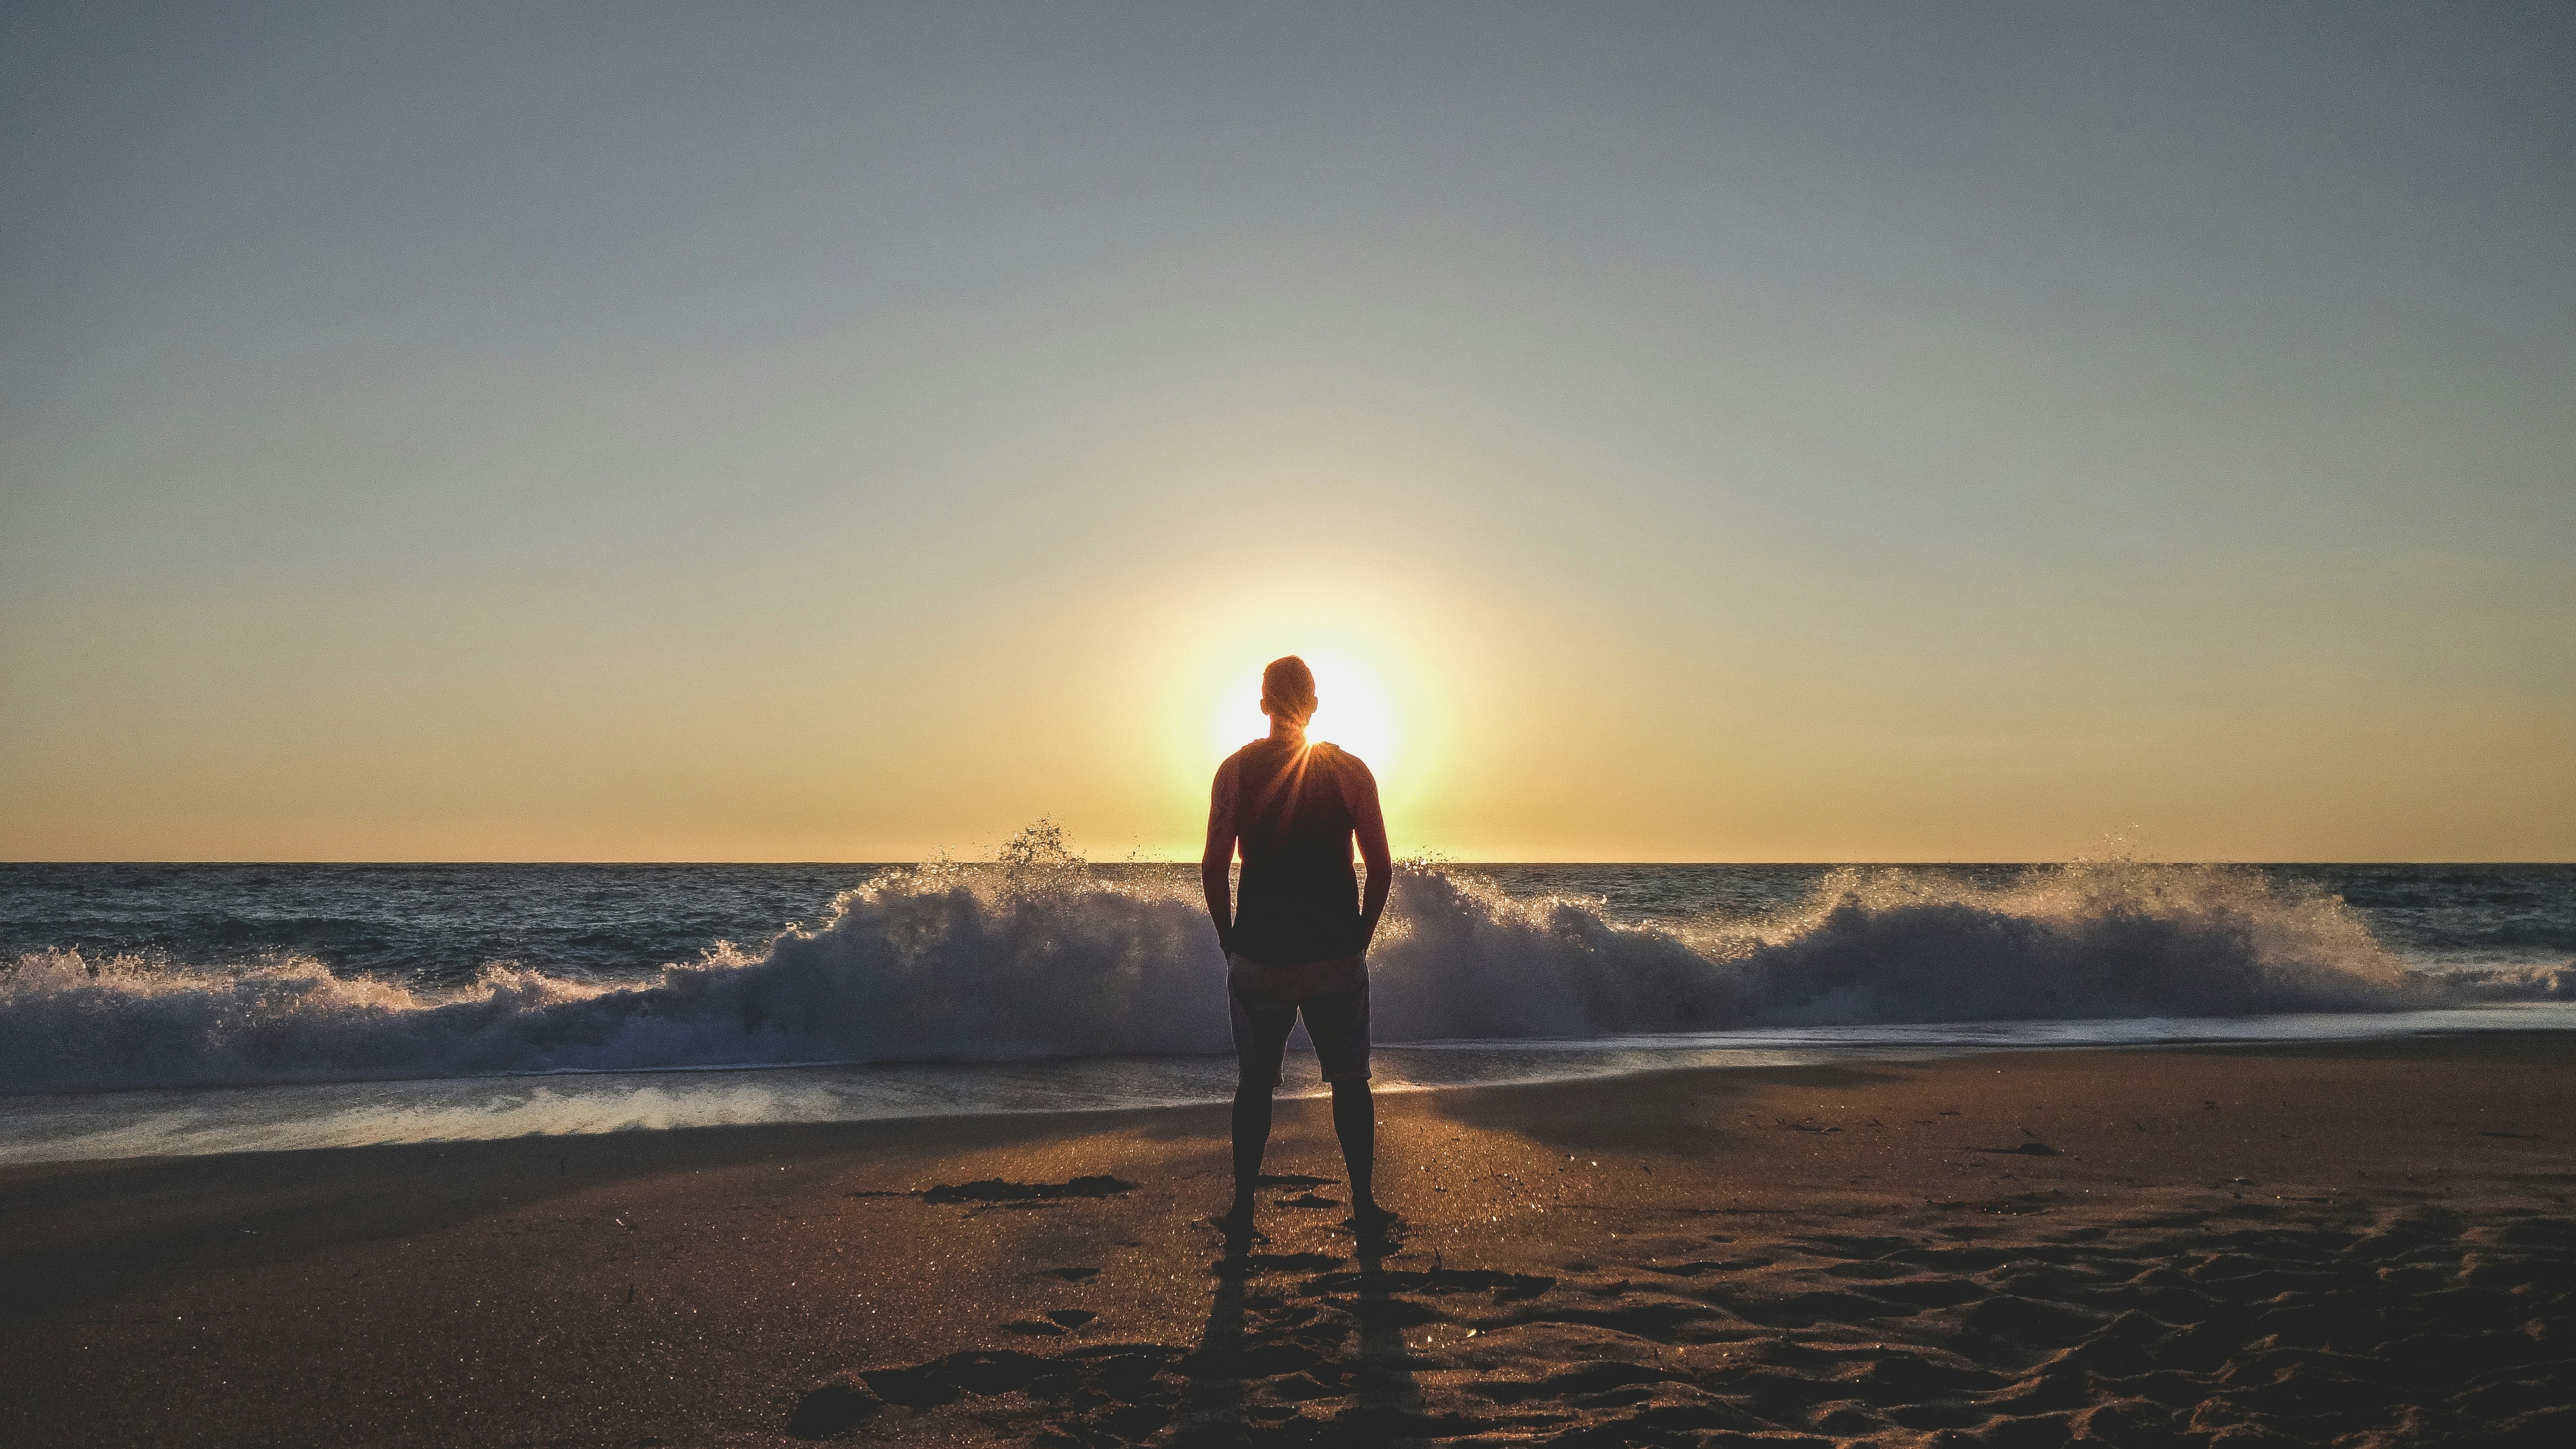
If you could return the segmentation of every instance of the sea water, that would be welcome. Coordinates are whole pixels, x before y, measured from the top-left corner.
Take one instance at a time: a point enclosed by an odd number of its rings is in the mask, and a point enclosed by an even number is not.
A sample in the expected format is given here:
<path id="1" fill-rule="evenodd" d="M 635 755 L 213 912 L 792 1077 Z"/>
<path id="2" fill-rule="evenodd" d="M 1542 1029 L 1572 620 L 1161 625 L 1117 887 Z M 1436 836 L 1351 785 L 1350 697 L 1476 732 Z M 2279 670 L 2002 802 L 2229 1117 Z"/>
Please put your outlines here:
<path id="1" fill-rule="evenodd" d="M 1137 1106 L 1219 1100 L 1232 1089 L 1222 971 L 1193 865 L 1092 865 L 1051 849 L 1017 849 L 1006 863 L 903 865 L 0 865 L 0 1162 L 725 1124 Z M 1533 1081 L 1691 1065 L 1777 1065 L 1980 1050 L 2576 1026 L 2576 866 L 2217 866 L 2107 860 L 2031 866 L 1402 865 L 1371 963 L 1379 1084 L 1393 1089 Z M 1291 1088 L 1312 1087 L 1311 1064 L 1292 1062 Z"/>

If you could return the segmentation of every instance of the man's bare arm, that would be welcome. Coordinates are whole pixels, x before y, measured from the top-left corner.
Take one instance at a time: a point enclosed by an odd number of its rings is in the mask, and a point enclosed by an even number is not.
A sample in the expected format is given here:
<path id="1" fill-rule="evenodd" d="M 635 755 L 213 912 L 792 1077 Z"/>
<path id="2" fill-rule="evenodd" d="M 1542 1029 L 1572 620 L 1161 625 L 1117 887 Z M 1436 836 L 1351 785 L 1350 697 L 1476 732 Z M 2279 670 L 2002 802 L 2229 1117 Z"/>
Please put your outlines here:
<path id="1" fill-rule="evenodd" d="M 1236 812 L 1240 777 L 1237 762 L 1230 757 L 1220 768 L 1215 778 L 1202 862 L 1202 881 L 1207 910 L 1215 927 L 1221 949 L 1231 952 L 1233 916 L 1230 875 L 1237 834 Z"/>
<path id="2" fill-rule="evenodd" d="M 1364 952 L 1373 940 L 1391 889 L 1392 861 L 1376 783 L 1364 763 L 1346 756 L 1345 789 L 1365 870 L 1362 948 Z"/>

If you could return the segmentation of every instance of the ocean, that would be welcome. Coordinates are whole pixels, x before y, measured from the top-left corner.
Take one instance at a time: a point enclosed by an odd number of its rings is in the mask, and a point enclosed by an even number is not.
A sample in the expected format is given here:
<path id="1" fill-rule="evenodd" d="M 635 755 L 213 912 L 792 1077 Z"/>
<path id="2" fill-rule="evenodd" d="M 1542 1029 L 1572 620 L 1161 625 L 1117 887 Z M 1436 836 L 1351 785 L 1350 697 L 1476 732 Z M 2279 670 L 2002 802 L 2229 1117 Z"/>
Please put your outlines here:
<path id="1" fill-rule="evenodd" d="M 1232 1080 L 1220 964 L 1192 865 L 1084 863 L 1034 837 L 1002 865 L 0 865 L 0 1161 L 34 1161 L 744 1123 L 1153 1105 L 1223 1099 Z M 2012 1048 L 2576 1027 L 2576 866 L 2197 865 L 2101 860 L 1989 866 L 1403 864 L 1371 964 L 1380 1085 L 1401 1090 L 1713 1064 L 1768 1065 Z M 1292 1059 L 1291 1089 L 1313 1087 L 1311 1064 Z"/>

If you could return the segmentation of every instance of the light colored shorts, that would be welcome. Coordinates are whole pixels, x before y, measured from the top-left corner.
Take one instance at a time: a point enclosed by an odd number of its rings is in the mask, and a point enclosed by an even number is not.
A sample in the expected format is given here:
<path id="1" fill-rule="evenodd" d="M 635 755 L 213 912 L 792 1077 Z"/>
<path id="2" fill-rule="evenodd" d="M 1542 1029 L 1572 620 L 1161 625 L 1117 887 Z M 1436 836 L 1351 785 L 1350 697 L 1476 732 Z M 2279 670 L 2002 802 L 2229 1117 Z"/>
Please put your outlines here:
<path id="1" fill-rule="evenodd" d="M 1325 1082 L 1366 1081 L 1370 1075 L 1370 1011 L 1365 956 L 1355 956 L 1282 968 L 1269 967 L 1230 952 L 1228 989 L 1233 1039 L 1238 1053 L 1240 1083 L 1275 1090 L 1279 1081 L 1287 1039 L 1302 1014 Z"/>

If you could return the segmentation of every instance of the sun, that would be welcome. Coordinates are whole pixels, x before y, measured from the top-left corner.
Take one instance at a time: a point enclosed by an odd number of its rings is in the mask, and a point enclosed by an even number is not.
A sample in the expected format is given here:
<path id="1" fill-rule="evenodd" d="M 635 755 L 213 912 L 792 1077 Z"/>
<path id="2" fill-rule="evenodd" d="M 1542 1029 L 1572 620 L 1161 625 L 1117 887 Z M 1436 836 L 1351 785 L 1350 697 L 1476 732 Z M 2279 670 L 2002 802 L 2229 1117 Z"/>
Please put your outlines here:
<path id="1" fill-rule="evenodd" d="M 1381 779 L 1397 765 L 1402 748 L 1395 715 L 1385 691 L 1369 671 L 1344 656 L 1326 652 L 1301 653 L 1315 676 L 1319 703 L 1308 729 L 1310 739 L 1330 742 L 1361 758 Z M 1226 695 L 1217 702 L 1212 718 L 1212 742 L 1222 755 L 1268 733 L 1269 721 L 1259 708 L 1259 664 L 1228 684 Z"/>
<path id="2" fill-rule="evenodd" d="M 1291 579 L 1228 580 L 1223 588 L 1175 600 L 1157 614 L 1164 641 L 1137 650 L 1138 656 L 1165 661 L 1150 697 L 1140 703 L 1163 750 L 1162 770 L 1176 810 L 1203 811 L 1217 763 L 1270 730 L 1258 706 L 1262 671 L 1270 661 L 1292 654 L 1306 661 L 1316 678 L 1318 708 L 1308 725 L 1309 738 L 1337 745 L 1367 763 L 1389 811 L 1412 820 L 1414 807 L 1441 781 L 1449 750 L 1449 680 L 1459 667 L 1457 630 L 1428 630 L 1415 618 L 1422 606 L 1367 581 L 1300 576 Z"/>

